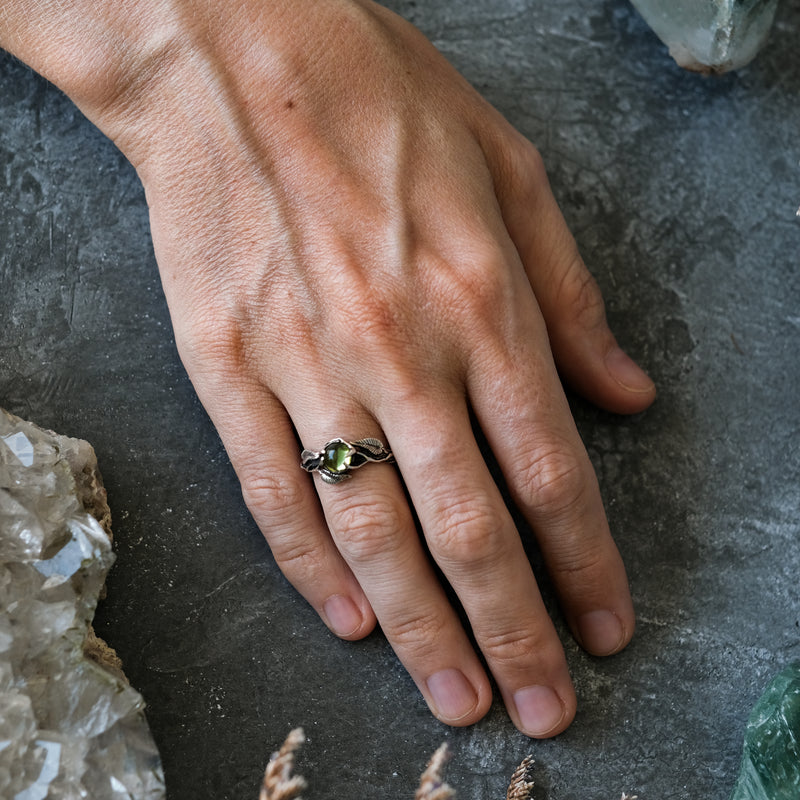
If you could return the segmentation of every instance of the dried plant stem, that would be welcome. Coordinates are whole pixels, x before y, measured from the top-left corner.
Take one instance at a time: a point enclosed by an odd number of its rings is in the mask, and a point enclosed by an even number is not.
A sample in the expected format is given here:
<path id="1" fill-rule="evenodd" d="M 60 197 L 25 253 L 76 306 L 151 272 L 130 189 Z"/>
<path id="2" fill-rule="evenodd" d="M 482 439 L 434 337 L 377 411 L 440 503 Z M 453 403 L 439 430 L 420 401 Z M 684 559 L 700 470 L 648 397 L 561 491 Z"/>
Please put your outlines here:
<path id="1" fill-rule="evenodd" d="M 534 761 L 532 756 L 528 755 L 523 760 L 512 775 L 509 786 L 507 791 L 506 800 L 530 800 L 532 791 L 534 787 L 533 781 L 529 780 L 531 776 L 531 771 Z"/>
<path id="2" fill-rule="evenodd" d="M 441 773 L 444 764 L 448 757 L 448 749 L 446 744 L 442 744 L 433 755 L 425 771 L 421 777 L 420 785 L 415 795 L 415 800 L 449 800 L 455 797 L 455 793 L 449 785 L 444 782 Z"/>
<path id="3" fill-rule="evenodd" d="M 266 769 L 259 800 L 302 800 L 300 794 L 308 785 L 302 776 L 292 776 L 295 753 L 305 741 L 305 735 L 301 727 L 291 731 L 280 750 L 272 755 Z M 442 773 L 443 767 L 449 756 L 447 743 L 440 746 L 433 755 L 421 777 L 419 787 L 415 795 L 415 800 L 455 800 L 455 791 L 443 780 Z M 525 757 L 512 775 L 505 800 L 532 800 L 534 785 L 532 778 L 533 757 L 529 755 Z M 621 800 L 637 800 L 637 796 L 622 793 Z"/>
<path id="4" fill-rule="evenodd" d="M 266 769 L 259 800 L 303 800 L 298 796 L 307 786 L 306 781 L 300 776 L 292 776 L 295 753 L 305 741 L 304 732 L 300 727 L 290 732 L 280 750 L 272 755 Z"/>

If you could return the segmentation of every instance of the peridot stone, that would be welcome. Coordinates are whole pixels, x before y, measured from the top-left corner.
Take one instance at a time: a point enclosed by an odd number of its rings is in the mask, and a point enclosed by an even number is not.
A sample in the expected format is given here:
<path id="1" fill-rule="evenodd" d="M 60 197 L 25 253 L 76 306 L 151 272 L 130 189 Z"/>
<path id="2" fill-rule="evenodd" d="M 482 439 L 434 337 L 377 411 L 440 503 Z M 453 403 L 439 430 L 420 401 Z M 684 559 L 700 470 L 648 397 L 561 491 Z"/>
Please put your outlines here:
<path id="1" fill-rule="evenodd" d="M 800 661 L 788 667 L 773 679 L 756 705 L 748 721 L 741 770 L 731 800 L 797 800 L 800 796 Z"/>
<path id="2" fill-rule="evenodd" d="M 340 441 L 336 442 L 332 442 L 325 448 L 322 467 L 333 473 L 341 473 L 348 469 L 351 463 L 351 459 L 353 452 L 351 448 L 346 442 Z"/>

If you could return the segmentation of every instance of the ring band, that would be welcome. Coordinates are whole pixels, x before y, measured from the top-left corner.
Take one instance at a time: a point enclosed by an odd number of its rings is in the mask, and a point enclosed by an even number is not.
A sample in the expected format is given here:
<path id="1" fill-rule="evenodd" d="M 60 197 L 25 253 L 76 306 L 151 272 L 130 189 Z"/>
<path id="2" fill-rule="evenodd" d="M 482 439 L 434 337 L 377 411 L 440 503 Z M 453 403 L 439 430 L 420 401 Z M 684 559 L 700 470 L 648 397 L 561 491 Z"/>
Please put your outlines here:
<path id="1" fill-rule="evenodd" d="M 367 438 L 352 442 L 337 438 L 326 443 L 323 449 L 318 451 L 303 450 L 301 456 L 301 467 L 308 472 L 319 472 L 321 479 L 327 483 L 334 484 L 351 478 L 350 471 L 371 462 L 381 462 L 394 463 L 395 459 L 390 449 L 376 438 Z"/>

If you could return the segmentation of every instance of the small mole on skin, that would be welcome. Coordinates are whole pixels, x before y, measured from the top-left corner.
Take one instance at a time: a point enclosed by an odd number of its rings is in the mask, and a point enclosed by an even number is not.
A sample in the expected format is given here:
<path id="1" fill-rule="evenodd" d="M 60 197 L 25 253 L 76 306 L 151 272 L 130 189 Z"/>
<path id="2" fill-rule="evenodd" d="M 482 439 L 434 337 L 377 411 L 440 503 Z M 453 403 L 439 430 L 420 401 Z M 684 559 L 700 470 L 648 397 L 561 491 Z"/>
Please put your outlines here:
<path id="1" fill-rule="evenodd" d="M 294 107 L 294 103 L 293 99 L 289 99 L 284 106 L 288 109 L 292 109 Z"/>

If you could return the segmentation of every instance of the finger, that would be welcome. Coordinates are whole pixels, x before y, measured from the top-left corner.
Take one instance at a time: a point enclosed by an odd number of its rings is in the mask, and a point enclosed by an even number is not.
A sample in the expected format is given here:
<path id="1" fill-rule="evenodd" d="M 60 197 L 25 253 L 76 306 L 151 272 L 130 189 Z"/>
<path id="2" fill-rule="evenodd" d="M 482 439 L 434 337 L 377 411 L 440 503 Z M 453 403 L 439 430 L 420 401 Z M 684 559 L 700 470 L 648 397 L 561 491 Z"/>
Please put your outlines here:
<path id="1" fill-rule="evenodd" d="M 603 299 L 596 283 L 584 264 L 574 239 L 552 194 L 541 157 L 531 144 L 515 133 L 511 149 L 505 147 L 505 162 L 494 170 L 501 176 L 496 189 L 505 223 L 522 261 L 546 324 L 553 353 L 561 373 L 574 388 L 599 406 L 618 413 L 634 413 L 648 407 L 655 399 L 655 387 L 652 381 L 619 346 L 607 323 Z"/>
<path id="2" fill-rule="evenodd" d="M 468 617 L 475 638 L 500 689 L 512 720 L 526 735 L 538 737 L 552 736 L 564 729 L 574 717 L 576 703 L 561 644 L 543 604 L 517 532 L 475 442 L 463 396 L 448 401 L 417 399 L 412 410 L 404 403 L 392 408 L 390 433 L 395 439 L 395 452 L 423 528 L 430 552 L 457 594 Z"/>
<path id="3" fill-rule="evenodd" d="M 520 290 L 518 307 L 508 314 L 527 321 L 521 326 L 519 347 L 496 347 L 475 352 L 467 384 L 473 408 L 516 501 L 532 525 L 568 622 L 579 642 L 592 654 L 607 655 L 624 648 L 633 633 L 634 616 L 624 567 L 609 530 L 593 468 L 577 432 L 552 361 L 547 354 L 533 352 L 528 342 L 541 341 L 544 326 L 537 314 L 534 298 Z"/>
<path id="4" fill-rule="evenodd" d="M 351 473 L 351 479 L 332 485 L 326 484 L 316 473 L 315 481 L 333 539 L 367 595 L 388 640 L 438 718 L 451 725 L 466 725 L 475 722 L 487 712 L 491 702 L 491 690 L 485 673 L 456 615 L 436 577 L 420 541 L 396 468 L 389 464 L 368 464 Z M 317 414 L 315 419 L 308 419 L 298 410 L 296 422 L 305 442 L 316 450 L 337 436 L 349 441 L 370 437 L 382 439 L 377 424 L 366 412 L 354 409 L 348 414 L 340 405 L 335 415 Z"/>
<path id="5" fill-rule="evenodd" d="M 314 608 L 332 632 L 344 639 L 361 639 L 375 627 L 375 615 L 361 587 L 331 539 L 312 482 L 300 466 L 300 453 L 294 431 L 284 408 L 272 393 L 259 384 L 239 379 L 218 384 L 216 392 L 208 383 L 198 386 L 198 393 L 219 432 L 241 484 L 245 502 L 267 541 L 282 573 Z"/>

